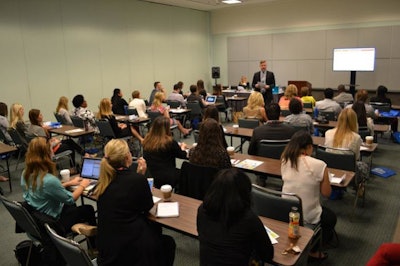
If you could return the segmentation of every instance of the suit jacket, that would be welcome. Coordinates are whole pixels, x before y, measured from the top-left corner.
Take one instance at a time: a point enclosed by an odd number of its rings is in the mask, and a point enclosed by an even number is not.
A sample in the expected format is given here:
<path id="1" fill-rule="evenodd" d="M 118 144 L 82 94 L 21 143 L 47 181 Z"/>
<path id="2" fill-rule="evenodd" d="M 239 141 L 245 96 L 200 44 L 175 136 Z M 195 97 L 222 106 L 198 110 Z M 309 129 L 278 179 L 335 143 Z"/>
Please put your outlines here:
<path id="1" fill-rule="evenodd" d="M 275 80 L 274 73 L 269 71 L 266 72 L 266 85 L 269 85 L 270 87 L 269 89 L 263 90 L 260 89 L 255 87 L 256 84 L 261 81 L 261 71 L 257 71 L 259 72 L 254 73 L 252 84 L 252 86 L 255 90 L 259 91 L 263 94 L 265 103 L 266 105 L 271 102 L 272 102 L 273 97 L 272 96 L 272 88 L 276 87 L 275 86 Z"/>

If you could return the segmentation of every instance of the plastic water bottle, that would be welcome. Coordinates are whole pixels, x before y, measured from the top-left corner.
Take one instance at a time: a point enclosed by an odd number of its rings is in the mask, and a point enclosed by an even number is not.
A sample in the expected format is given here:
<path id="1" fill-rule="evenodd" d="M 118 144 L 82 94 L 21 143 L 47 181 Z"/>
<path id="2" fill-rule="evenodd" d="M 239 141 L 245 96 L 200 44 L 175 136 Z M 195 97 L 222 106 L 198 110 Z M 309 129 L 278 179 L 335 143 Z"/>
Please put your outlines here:
<path id="1" fill-rule="evenodd" d="M 318 108 L 315 107 L 314 110 L 314 118 L 316 119 L 318 116 L 319 112 Z"/>
<path id="2" fill-rule="evenodd" d="M 289 213 L 289 224 L 288 237 L 294 239 L 296 239 L 300 237 L 300 231 L 299 233 L 300 225 L 300 214 L 297 207 L 292 207 L 290 212 Z"/>

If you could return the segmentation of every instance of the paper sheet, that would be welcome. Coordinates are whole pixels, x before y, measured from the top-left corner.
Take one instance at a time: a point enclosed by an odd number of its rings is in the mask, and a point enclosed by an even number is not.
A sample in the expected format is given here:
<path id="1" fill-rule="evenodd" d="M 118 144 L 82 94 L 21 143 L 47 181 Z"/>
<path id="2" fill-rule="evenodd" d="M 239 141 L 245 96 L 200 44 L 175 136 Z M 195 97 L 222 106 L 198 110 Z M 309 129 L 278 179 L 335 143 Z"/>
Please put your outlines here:
<path id="1" fill-rule="evenodd" d="M 159 217 L 178 217 L 179 215 L 179 206 L 178 202 L 159 202 L 157 206 L 157 211 L 156 216 Z"/>
<path id="2" fill-rule="evenodd" d="M 265 230 L 266 230 L 272 244 L 274 244 L 278 243 L 277 238 L 279 238 L 279 235 L 277 234 L 266 226 L 264 225 Z"/>
<path id="3" fill-rule="evenodd" d="M 241 163 L 236 164 L 236 167 L 247 169 L 253 169 L 257 167 L 263 163 L 262 161 L 253 160 L 249 159 L 246 159 L 240 162 Z"/>

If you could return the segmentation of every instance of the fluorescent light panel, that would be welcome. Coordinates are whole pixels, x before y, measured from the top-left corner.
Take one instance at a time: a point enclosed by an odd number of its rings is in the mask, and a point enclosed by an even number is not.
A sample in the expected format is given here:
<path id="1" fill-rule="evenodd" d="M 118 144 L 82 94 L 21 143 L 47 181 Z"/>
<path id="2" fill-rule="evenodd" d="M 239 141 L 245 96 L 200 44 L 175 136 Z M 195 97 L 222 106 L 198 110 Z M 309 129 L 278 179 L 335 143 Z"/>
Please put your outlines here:
<path id="1" fill-rule="evenodd" d="M 223 0 L 222 2 L 226 4 L 238 4 L 243 2 L 240 0 Z"/>

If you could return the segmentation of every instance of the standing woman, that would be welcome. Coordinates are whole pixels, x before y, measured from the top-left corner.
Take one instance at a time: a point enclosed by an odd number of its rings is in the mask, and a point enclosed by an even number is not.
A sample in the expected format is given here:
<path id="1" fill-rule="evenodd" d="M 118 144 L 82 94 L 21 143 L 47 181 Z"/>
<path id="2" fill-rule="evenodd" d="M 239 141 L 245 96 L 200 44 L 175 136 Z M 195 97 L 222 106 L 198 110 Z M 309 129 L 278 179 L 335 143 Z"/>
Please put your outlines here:
<path id="1" fill-rule="evenodd" d="M 112 106 L 112 110 L 114 114 L 123 115 L 125 115 L 125 106 L 128 106 L 128 103 L 121 97 L 123 96 L 122 92 L 119 88 L 115 88 L 113 92 L 113 96 L 111 98 Z"/>
<path id="2" fill-rule="evenodd" d="M 267 121 L 268 120 L 265 109 L 265 105 L 263 96 L 260 92 L 256 91 L 253 91 L 250 95 L 248 99 L 247 104 L 243 109 L 244 117 L 246 118 L 257 119 L 262 123 Z"/>
<path id="3" fill-rule="evenodd" d="M 127 124 L 123 123 L 119 123 L 116 119 L 115 115 L 113 114 L 111 101 L 107 98 L 103 98 L 100 102 L 99 109 L 99 111 L 96 116 L 100 119 L 107 119 L 109 122 L 112 128 L 115 135 L 119 138 L 130 136 L 134 136 L 135 137 L 141 142 L 143 141 L 143 138 L 133 126 L 128 126 Z"/>
<path id="4" fill-rule="evenodd" d="M 63 118 L 67 125 L 73 125 L 72 121 L 70 117 L 68 105 L 68 98 L 64 96 L 61 96 L 58 103 L 56 110 L 56 113 L 63 117 Z"/>
<path id="5" fill-rule="evenodd" d="M 196 147 L 191 151 L 190 158 L 190 162 L 197 165 L 217 168 L 221 169 L 226 168 L 232 168 L 229 155 L 226 149 L 223 145 L 221 138 L 221 128 L 217 121 L 211 118 L 208 118 L 202 122 L 200 126 L 199 139 Z"/>
<path id="6" fill-rule="evenodd" d="M 178 183 L 179 175 L 179 171 L 176 167 L 176 158 L 187 159 L 186 144 L 182 143 L 179 144 L 173 139 L 170 128 L 170 119 L 163 116 L 158 116 L 152 123 L 150 130 L 143 140 L 143 154 L 148 166 L 149 171 L 154 180 L 154 184 L 156 188 L 160 188 L 163 184 L 168 184 L 174 187 Z"/>
<path id="7" fill-rule="evenodd" d="M 57 175 L 55 163 L 51 159 L 50 145 L 45 138 L 37 137 L 30 141 L 25 158 L 25 168 L 22 173 L 21 184 L 23 191 L 23 197 L 29 210 L 35 219 L 37 219 L 44 236 L 47 236 L 48 241 L 44 241 L 44 252 L 43 257 L 49 265 L 60 265 L 55 262 L 57 259 L 55 249 L 44 230 L 44 223 L 54 222 L 57 228 L 54 228 L 59 234 L 64 236 L 71 231 L 71 227 L 75 224 L 80 223 L 88 223 L 94 227 L 96 224 L 95 211 L 91 205 L 86 205 L 76 206 L 75 201 L 80 197 L 84 190 L 91 182 L 87 179 L 80 180 L 81 178 L 77 177 L 68 182 L 62 184 Z M 64 189 L 69 186 L 76 186 L 75 190 L 71 192 L 66 189 Z M 95 248 L 95 239 L 90 237 L 91 246 Z"/>
<path id="8" fill-rule="evenodd" d="M 95 193 L 98 198 L 97 204 L 98 210 L 98 245 L 99 255 L 97 259 L 97 265 L 173 265 L 175 250 L 175 243 L 172 237 L 161 235 L 159 228 L 147 219 L 148 213 L 153 206 L 152 195 L 147 180 L 143 175 L 146 171 L 146 161 L 141 158 L 138 161 L 137 170 L 132 165 L 132 157 L 127 144 L 124 140 L 114 139 L 107 143 L 104 149 L 104 156 L 100 165 L 100 177 Z"/>
<path id="9" fill-rule="evenodd" d="M 197 216 L 197 230 L 199 235 L 200 249 L 200 265 L 248 265 L 252 255 L 256 258 L 263 260 L 265 262 L 271 262 L 274 253 L 274 249 L 263 225 L 259 218 L 251 209 L 251 184 L 250 180 L 246 174 L 240 170 L 235 168 L 231 168 L 220 171 L 206 193 L 203 203 L 199 206 Z"/>
<path id="10" fill-rule="evenodd" d="M 311 157 L 313 150 L 313 142 L 310 134 L 306 131 L 300 130 L 293 135 L 281 156 L 281 170 L 283 183 L 282 192 L 289 193 L 295 193 L 302 199 L 303 215 L 303 219 L 305 223 L 313 225 L 321 223 L 322 231 L 322 238 L 325 243 L 329 243 L 334 234 L 334 229 L 337 219 L 335 214 L 330 210 L 322 206 L 320 202 L 320 194 L 325 197 L 329 197 L 331 193 L 331 188 L 328 175 L 328 171 L 326 163 L 321 160 Z M 308 255 L 313 258 L 321 257 L 323 259 L 328 258 L 326 253 L 320 254 L 318 250 L 318 245 L 315 246 Z"/>

